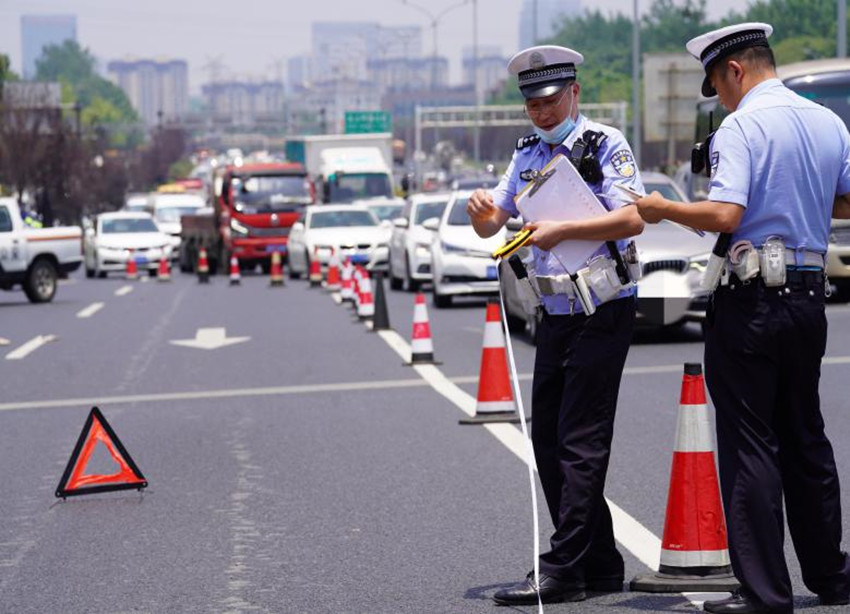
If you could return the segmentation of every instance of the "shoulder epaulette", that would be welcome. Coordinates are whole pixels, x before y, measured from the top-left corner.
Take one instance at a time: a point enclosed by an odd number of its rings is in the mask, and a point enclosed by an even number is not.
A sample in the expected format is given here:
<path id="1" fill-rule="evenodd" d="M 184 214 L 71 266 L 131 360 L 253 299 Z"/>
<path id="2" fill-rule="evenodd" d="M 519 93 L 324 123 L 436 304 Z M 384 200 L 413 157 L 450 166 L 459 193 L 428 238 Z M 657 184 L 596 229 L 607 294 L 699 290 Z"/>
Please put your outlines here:
<path id="1" fill-rule="evenodd" d="M 527 136 L 519 138 L 516 145 L 516 149 L 519 150 L 532 146 L 540 141 L 540 136 L 536 134 L 532 134 Z"/>

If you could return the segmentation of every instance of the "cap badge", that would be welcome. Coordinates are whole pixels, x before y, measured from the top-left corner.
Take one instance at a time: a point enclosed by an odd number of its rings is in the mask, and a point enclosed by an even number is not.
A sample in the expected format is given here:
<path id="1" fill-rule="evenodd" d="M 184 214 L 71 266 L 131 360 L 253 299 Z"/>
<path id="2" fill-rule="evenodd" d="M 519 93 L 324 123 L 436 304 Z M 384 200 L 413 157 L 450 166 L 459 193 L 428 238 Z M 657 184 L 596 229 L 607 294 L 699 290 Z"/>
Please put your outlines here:
<path id="1" fill-rule="evenodd" d="M 538 70 L 545 66 L 545 61 L 542 54 L 540 52 L 534 51 L 530 56 L 529 60 L 531 69 Z"/>

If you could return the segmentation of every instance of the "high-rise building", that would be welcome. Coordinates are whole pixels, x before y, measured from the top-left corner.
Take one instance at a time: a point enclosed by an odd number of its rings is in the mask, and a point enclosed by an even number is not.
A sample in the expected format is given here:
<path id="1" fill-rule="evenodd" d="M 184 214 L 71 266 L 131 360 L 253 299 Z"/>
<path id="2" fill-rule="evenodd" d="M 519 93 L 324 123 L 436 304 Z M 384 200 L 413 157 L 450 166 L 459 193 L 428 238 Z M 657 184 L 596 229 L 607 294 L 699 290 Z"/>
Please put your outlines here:
<path id="1" fill-rule="evenodd" d="M 555 34 L 565 18 L 576 17 L 581 14 L 582 6 L 580 0 L 523 0 L 519 22 L 519 48 L 523 49 L 539 43 Z"/>
<path id="2" fill-rule="evenodd" d="M 226 117 L 230 123 L 240 126 L 246 126 L 255 124 L 271 117 L 282 119 L 284 107 L 283 85 L 278 82 L 267 81 L 255 82 L 229 80 L 205 85 L 201 89 L 207 101 L 209 108 L 215 116 Z"/>
<path id="3" fill-rule="evenodd" d="M 477 53 L 478 79 L 478 90 L 482 103 L 495 90 L 499 89 L 506 80 L 508 75 L 507 70 L 508 59 L 503 56 L 498 46 L 479 46 Z M 475 79 L 473 55 L 473 48 L 465 47 L 462 52 L 463 80 L 464 85 L 474 85 Z"/>
<path id="4" fill-rule="evenodd" d="M 290 58 L 287 62 L 287 83 L 290 91 L 297 91 L 309 87 L 313 81 L 313 58 L 309 55 L 300 55 Z"/>
<path id="5" fill-rule="evenodd" d="M 76 15 L 22 15 L 21 20 L 22 62 L 22 74 L 24 79 L 34 79 L 36 74 L 36 61 L 40 58 L 45 47 L 53 45 L 61 45 L 65 40 L 77 40 L 76 21 Z"/>
<path id="6" fill-rule="evenodd" d="M 109 62 L 107 67 L 109 78 L 124 91 L 133 107 L 144 121 L 149 125 L 153 125 L 161 119 L 166 121 L 182 118 L 188 110 L 188 66 L 185 60 L 149 59 L 121 60 Z"/>

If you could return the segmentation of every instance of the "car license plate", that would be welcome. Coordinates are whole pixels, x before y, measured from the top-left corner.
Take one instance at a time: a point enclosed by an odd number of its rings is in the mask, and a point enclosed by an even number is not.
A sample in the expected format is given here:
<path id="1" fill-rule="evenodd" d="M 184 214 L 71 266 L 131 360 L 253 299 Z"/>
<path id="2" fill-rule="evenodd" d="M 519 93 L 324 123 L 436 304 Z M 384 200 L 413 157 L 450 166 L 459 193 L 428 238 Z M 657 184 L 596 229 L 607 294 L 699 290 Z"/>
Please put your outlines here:
<path id="1" fill-rule="evenodd" d="M 287 249 L 287 245 L 267 245 L 265 249 L 266 253 L 274 253 L 272 252 L 286 253 Z"/>
<path id="2" fill-rule="evenodd" d="M 496 266 L 488 266 L 486 275 L 488 280 L 493 280 L 497 279 L 497 273 Z"/>
<path id="3" fill-rule="evenodd" d="M 349 257 L 350 261 L 355 264 L 364 263 L 368 261 L 368 256 L 364 254 L 351 254 Z"/>
<path id="4" fill-rule="evenodd" d="M 147 264 L 148 260 L 146 256 L 135 255 L 134 259 L 137 265 L 142 265 Z"/>

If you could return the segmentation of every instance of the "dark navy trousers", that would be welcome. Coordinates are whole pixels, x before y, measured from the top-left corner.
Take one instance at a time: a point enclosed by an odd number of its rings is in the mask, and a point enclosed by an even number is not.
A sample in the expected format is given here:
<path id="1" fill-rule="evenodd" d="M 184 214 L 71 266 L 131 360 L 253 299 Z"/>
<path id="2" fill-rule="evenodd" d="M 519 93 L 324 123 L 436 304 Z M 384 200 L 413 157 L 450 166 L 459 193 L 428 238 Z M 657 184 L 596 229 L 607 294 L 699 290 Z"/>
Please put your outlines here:
<path id="1" fill-rule="evenodd" d="M 792 588 L 784 556 L 783 494 L 789 529 L 807 588 L 820 595 L 838 596 L 850 593 L 850 561 L 841 549 L 842 527 L 838 477 L 831 445 L 825 433 L 818 392 L 821 360 L 825 351 L 827 331 L 822 275 L 811 273 L 780 287 L 766 287 L 760 279 L 717 288 L 707 314 L 705 356 L 707 385 L 716 411 L 716 420 L 720 481 L 728 529 L 731 564 L 745 596 L 773 613 L 793 612 Z"/>
<path id="2" fill-rule="evenodd" d="M 631 339 L 635 316 L 635 299 L 630 297 L 615 300 L 600 306 L 594 315 L 543 315 L 539 330 L 533 382 L 531 435 L 540 479 L 555 530 L 550 540 L 551 550 L 540 557 L 541 572 L 582 587 L 587 580 L 622 578 L 624 573 L 623 560 L 615 545 L 610 511 L 603 494 L 610 453 L 617 399 L 623 369 Z"/>

